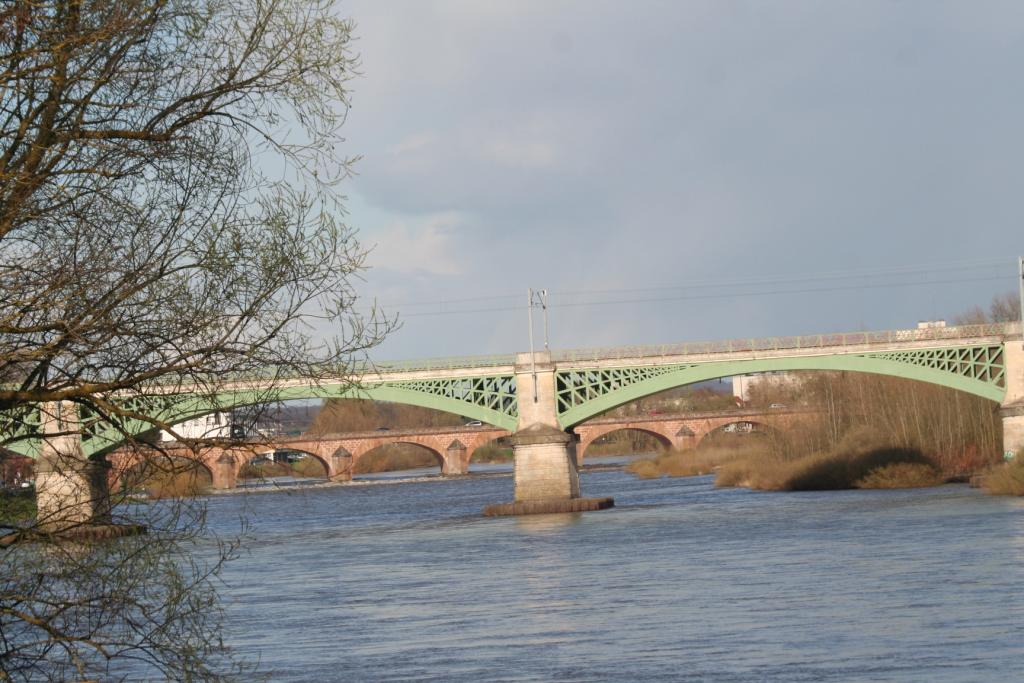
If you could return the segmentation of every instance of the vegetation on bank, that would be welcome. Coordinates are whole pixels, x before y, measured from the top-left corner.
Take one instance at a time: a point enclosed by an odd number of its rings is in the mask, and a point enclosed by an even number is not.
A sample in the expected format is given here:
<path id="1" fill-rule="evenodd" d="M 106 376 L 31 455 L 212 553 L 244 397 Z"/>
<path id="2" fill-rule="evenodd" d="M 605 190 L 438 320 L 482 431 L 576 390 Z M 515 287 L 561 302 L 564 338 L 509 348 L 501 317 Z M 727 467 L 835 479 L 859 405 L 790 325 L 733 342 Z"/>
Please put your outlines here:
<path id="1" fill-rule="evenodd" d="M 962 481 L 987 471 L 982 484 L 992 492 L 1018 491 L 1016 476 L 1024 470 L 1001 465 L 1001 423 L 996 406 L 990 401 L 950 389 L 905 379 L 847 372 L 809 372 L 784 385 L 757 384 L 749 404 L 764 407 L 778 402 L 814 410 L 799 426 L 785 431 L 739 437 L 729 442 L 710 438 L 697 450 L 668 453 L 632 464 L 629 469 L 640 477 L 689 476 L 715 470 L 717 486 L 741 486 L 761 490 L 793 491 L 934 486 L 950 480 Z"/>
<path id="2" fill-rule="evenodd" d="M 669 451 L 656 457 L 634 461 L 626 468 L 640 478 L 699 476 L 714 473 L 716 486 L 727 487 L 737 486 L 768 491 L 835 490 L 861 488 L 907 488 L 939 485 L 947 479 L 932 460 L 916 449 L 888 446 L 882 436 L 864 429 L 852 431 L 839 445 L 827 452 L 793 457 L 785 455 L 771 439 L 746 437 L 746 443 L 733 442 L 704 448 Z"/>
<path id="3" fill-rule="evenodd" d="M 144 493 L 149 499 L 173 499 L 190 497 L 207 494 L 212 486 L 212 477 L 205 468 L 184 458 L 167 458 L 155 455 L 152 460 L 136 467 L 126 473 L 122 481 L 122 486 L 126 491 Z"/>
<path id="4" fill-rule="evenodd" d="M 35 518 L 36 512 L 35 490 L 31 488 L 23 489 L 8 489 L 0 490 L 0 534 L 4 527 L 12 527 Z"/>
<path id="5" fill-rule="evenodd" d="M 983 474 L 980 479 L 982 487 L 989 493 L 995 495 L 1001 495 L 1024 496 L 1024 450 L 1017 453 L 1015 458 L 1007 462 L 995 465 Z"/>
<path id="6" fill-rule="evenodd" d="M 626 469 L 641 479 L 650 479 L 664 476 L 671 477 L 685 477 L 711 474 L 723 465 L 741 457 L 752 447 L 757 448 L 758 444 L 748 443 L 695 449 L 669 450 L 653 457 L 634 460 L 627 465 Z"/>
<path id="7" fill-rule="evenodd" d="M 361 399 L 327 399 L 318 413 L 309 429 L 310 434 L 322 434 L 373 431 L 382 427 L 404 428 L 460 426 L 466 422 L 464 418 L 454 414 L 417 406 Z"/>
<path id="8" fill-rule="evenodd" d="M 513 450 L 511 447 L 504 447 L 491 443 L 480 447 L 475 450 L 471 457 L 471 463 L 495 464 L 510 463 L 514 461 Z"/>
<path id="9" fill-rule="evenodd" d="M 426 448 L 412 444 L 392 444 L 377 448 L 357 460 L 353 473 L 357 475 L 364 474 L 415 469 L 440 468 L 441 464 L 437 456 Z"/>
<path id="10" fill-rule="evenodd" d="M 903 488 L 939 485 L 947 479 L 934 462 L 918 449 L 910 447 L 892 446 L 884 435 L 863 427 L 849 431 L 835 447 L 824 452 L 787 456 L 770 447 L 746 453 L 722 464 L 716 475 L 716 486 L 739 486 L 760 490 L 790 491 L 831 490 L 862 488 Z"/>
<path id="11" fill-rule="evenodd" d="M 260 479 L 287 476 L 299 478 L 311 478 L 326 477 L 327 473 L 322 463 L 316 457 L 308 456 L 292 462 L 273 462 L 265 461 L 248 463 L 239 468 L 239 479 Z"/>

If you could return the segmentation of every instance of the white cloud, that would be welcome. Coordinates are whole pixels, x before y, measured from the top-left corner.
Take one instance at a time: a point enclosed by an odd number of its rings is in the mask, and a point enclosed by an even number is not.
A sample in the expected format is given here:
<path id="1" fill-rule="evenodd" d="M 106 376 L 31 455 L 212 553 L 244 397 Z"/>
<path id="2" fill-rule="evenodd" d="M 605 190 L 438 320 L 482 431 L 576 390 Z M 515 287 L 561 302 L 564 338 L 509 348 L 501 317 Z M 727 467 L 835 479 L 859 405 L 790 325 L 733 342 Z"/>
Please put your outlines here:
<path id="1" fill-rule="evenodd" d="M 397 157 L 402 157 L 423 151 L 433 145 L 436 141 L 436 134 L 425 132 L 409 135 L 396 144 L 391 146 L 386 150 L 387 154 Z"/>
<path id="2" fill-rule="evenodd" d="M 368 265 L 372 268 L 377 268 L 405 274 L 424 274 L 450 276 L 458 275 L 464 271 L 458 255 L 459 250 L 457 237 L 454 233 L 464 220 L 458 212 L 443 212 L 422 217 L 396 219 L 384 227 L 373 230 L 371 238 L 375 245 L 368 259 Z"/>
<path id="3" fill-rule="evenodd" d="M 484 159 L 499 164 L 516 168 L 533 169 L 547 168 L 554 164 L 556 155 L 553 147 L 549 144 L 537 141 L 516 141 L 504 139 L 490 141 L 483 146 L 482 151 Z"/>

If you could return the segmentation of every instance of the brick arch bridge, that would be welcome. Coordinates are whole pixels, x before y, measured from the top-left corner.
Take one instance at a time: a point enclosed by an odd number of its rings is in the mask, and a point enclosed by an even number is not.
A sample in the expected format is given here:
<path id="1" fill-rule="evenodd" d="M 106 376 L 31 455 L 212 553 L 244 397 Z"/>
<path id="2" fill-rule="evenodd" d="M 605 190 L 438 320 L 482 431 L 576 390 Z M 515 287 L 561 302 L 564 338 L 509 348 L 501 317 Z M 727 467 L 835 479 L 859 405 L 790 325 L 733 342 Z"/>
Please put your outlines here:
<path id="1" fill-rule="evenodd" d="M 641 416 L 634 418 L 597 418 L 575 426 L 573 430 L 579 437 L 577 448 L 578 457 L 581 461 L 588 446 L 596 440 L 608 434 L 625 429 L 640 431 L 652 435 L 666 448 L 695 448 L 709 434 L 730 424 L 750 422 L 778 431 L 787 430 L 816 415 L 815 411 L 777 410 L 743 410 L 741 411 Z"/>
<path id="2" fill-rule="evenodd" d="M 470 460 L 476 449 L 512 433 L 500 428 L 485 426 L 481 427 L 449 427 L 303 436 L 276 439 L 271 442 L 227 447 L 210 446 L 203 449 L 197 458 L 183 449 L 181 458 L 196 462 L 210 474 L 214 489 L 235 488 L 241 468 L 253 459 L 280 449 L 297 450 L 316 458 L 323 466 L 328 478 L 335 481 L 350 481 L 359 460 L 380 446 L 402 443 L 418 445 L 430 451 L 438 461 L 443 476 L 468 474 Z M 814 413 L 806 411 L 760 410 L 740 411 L 597 418 L 576 426 L 573 431 L 578 435 L 577 458 L 581 462 L 587 447 L 601 436 L 624 429 L 639 430 L 656 436 L 664 446 L 680 448 L 694 447 L 711 432 L 730 424 L 750 422 L 785 431 Z M 117 487 L 124 473 L 141 463 L 147 456 L 136 451 L 118 450 L 106 455 L 112 466 L 111 485 Z"/>
<path id="3" fill-rule="evenodd" d="M 243 444 L 229 447 L 209 446 L 202 449 L 197 457 L 183 448 L 180 457 L 195 462 L 208 471 L 215 489 L 234 488 L 241 468 L 256 457 L 269 454 L 278 449 L 289 449 L 304 452 L 320 461 L 329 479 L 340 481 L 351 480 L 357 462 L 379 446 L 403 443 L 420 446 L 431 452 L 438 461 L 443 475 L 459 475 L 468 473 L 470 459 L 476 449 L 510 433 L 503 429 L 485 426 L 481 427 L 456 427 L 426 428 L 323 435 L 304 435 L 296 437 L 276 439 L 268 443 Z M 133 450 L 119 449 L 107 454 L 106 459 L 111 465 L 111 485 L 117 486 L 125 472 L 142 463 L 150 455 Z M 172 448 L 167 451 L 173 457 L 176 451 Z"/>

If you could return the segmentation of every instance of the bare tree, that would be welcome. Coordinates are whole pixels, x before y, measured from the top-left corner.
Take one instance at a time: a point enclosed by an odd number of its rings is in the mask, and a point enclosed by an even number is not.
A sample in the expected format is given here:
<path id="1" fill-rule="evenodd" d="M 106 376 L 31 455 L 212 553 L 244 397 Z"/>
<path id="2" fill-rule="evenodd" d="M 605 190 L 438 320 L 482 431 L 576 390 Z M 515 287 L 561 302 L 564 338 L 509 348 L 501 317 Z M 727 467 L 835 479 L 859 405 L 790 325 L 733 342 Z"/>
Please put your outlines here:
<path id="1" fill-rule="evenodd" d="M 313 380 L 348 376 L 361 353 L 378 342 L 391 325 L 374 314 L 356 315 L 354 283 L 366 255 L 343 220 L 338 183 L 349 174 L 352 160 L 340 155 L 340 130 L 348 110 L 348 83 L 358 65 L 350 50 L 352 25 L 333 16 L 330 0 L 10 0 L 0 10 L 0 445 L 21 450 L 43 437 L 39 405 L 72 405 L 91 433 L 131 439 L 147 427 L 173 430 L 173 397 L 186 393 L 199 405 L 215 407 L 229 382 L 258 375 L 266 380 L 248 402 L 277 399 L 277 380 L 299 376 Z M 211 575 L 234 550 L 230 542 L 192 563 L 182 549 L 201 530 L 202 507 L 189 505 L 134 506 L 112 501 L 114 518 L 143 520 L 157 532 L 143 539 L 64 545 L 13 544 L 0 553 L 0 680 L 117 677 L 215 678 L 223 663 Z"/>
<path id="2" fill-rule="evenodd" d="M 1020 307 L 1019 296 L 1017 292 L 1010 291 L 993 297 L 987 313 L 982 307 L 977 305 L 966 311 L 953 316 L 953 325 L 963 325 L 1008 322 L 1020 320 Z"/>

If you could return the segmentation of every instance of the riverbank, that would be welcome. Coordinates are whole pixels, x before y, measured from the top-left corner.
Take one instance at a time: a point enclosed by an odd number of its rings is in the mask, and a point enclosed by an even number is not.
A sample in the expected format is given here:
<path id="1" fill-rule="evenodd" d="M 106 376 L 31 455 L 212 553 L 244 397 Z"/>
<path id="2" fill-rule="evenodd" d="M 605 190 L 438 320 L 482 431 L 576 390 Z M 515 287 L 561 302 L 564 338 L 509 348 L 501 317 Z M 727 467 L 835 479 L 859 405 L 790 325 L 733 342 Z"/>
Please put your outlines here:
<path id="1" fill-rule="evenodd" d="M 671 451 L 631 463 L 627 469 L 639 478 L 684 477 L 714 473 L 717 487 L 740 487 L 763 491 L 823 491 L 853 489 L 878 489 L 923 488 L 974 480 L 989 493 L 1003 495 L 1024 495 L 1024 462 L 1019 458 L 1008 463 L 997 463 L 986 468 L 969 472 L 944 470 L 941 465 L 944 460 L 930 457 L 917 448 L 893 446 L 884 435 L 864 428 L 850 430 L 832 449 L 819 452 L 791 454 L 765 439 L 738 441 L 729 446 Z"/>

